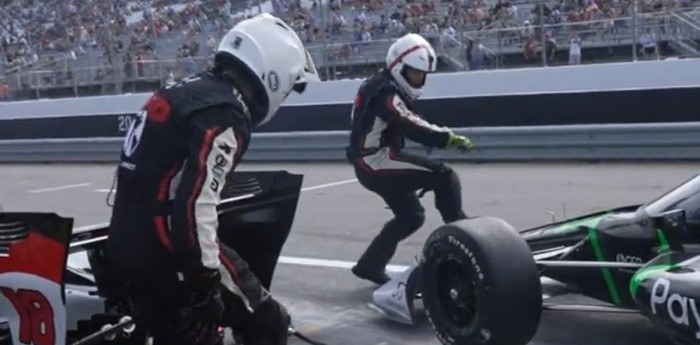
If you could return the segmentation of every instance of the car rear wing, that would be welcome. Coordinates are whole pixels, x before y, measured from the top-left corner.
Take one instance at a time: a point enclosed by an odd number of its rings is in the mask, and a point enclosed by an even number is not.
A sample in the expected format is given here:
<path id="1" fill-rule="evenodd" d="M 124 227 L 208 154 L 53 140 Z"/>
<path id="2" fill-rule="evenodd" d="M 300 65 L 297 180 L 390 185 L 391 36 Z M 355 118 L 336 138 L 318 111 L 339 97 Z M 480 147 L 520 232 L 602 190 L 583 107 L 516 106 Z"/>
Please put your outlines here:
<path id="1" fill-rule="evenodd" d="M 65 266 L 68 254 L 68 245 L 73 225 L 73 219 L 61 217 L 52 213 L 0 213 L 0 319 L 6 320 L 4 330 L 0 326 L 0 338 L 10 338 L 9 344 L 66 344 L 66 311 L 64 289 Z"/>

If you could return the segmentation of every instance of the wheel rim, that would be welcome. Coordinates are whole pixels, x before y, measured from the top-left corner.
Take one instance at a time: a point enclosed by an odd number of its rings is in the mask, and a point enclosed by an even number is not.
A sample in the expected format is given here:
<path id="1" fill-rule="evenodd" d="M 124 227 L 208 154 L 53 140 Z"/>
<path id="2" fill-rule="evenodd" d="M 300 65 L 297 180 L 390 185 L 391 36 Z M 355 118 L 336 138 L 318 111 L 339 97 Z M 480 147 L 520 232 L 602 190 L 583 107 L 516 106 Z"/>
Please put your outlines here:
<path id="1" fill-rule="evenodd" d="M 449 254 L 438 262 L 436 275 L 438 287 L 438 302 L 445 314 L 446 319 L 450 322 L 454 331 L 458 333 L 469 333 L 475 326 L 478 317 L 477 286 L 473 268 L 471 265 L 455 255 Z"/>

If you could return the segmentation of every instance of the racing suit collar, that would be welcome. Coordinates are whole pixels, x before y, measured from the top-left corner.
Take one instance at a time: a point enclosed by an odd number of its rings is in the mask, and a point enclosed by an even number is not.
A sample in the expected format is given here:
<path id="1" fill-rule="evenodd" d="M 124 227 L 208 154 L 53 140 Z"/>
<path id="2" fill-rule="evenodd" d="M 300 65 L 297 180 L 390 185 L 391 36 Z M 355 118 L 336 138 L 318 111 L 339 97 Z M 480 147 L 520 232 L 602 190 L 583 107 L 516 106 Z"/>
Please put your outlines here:
<path id="1" fill-rule="evenodd" d="M 385 68 L 382 68 L 381 73 L 389 82 L 394 89 L 399 93 L 402 99 L 406 100 L 410 100 L 411 98 L 407 93 L 403 91 L 403 89 L 399 86 L 394 78 L 391 74 L 389 70 Z"/>
<path id="2" fill-rule="evenodd" d="M 261 110 L 261 105 L 256 104 L 254 101 L 250 100 L 244 96 L 242 92 L 240 92 L 240 88 L 235 81 L 233 77 L 223 72 L 217 72 L 213 70 L 209 72 L 210 76 L 217 79 L 221 80 L 230 86 L 234 95 L 235 95 L 246 109 L 243 111 L 245 115 L 247 121 L 251 124 L 255 125 L 254 119 L 264 117 L 265 113 Z"/>
<path id="3" fill-rule="evenodd" d="M 246 115 L 247 119 L 255 128 L 266 117 L 269 105 L 266 97 L 263 99 L 257 98 L 251 99 L 244 96 L 241 98 L 244 104 L 247 108 Z M 227 82 L 231 84 L 235 91 L 233 92 L 242 95 L 244 95 L 240 92 L 241 88 L 236 82 L 234 78 L 228 75 L 224 74 L 222 78 L 226 78 Z M 264 90 L 257 89 L 253 84 L 253 95 L 260 95 L 259 92 L 263 92 L 262 96 L 265 95 Z"/>

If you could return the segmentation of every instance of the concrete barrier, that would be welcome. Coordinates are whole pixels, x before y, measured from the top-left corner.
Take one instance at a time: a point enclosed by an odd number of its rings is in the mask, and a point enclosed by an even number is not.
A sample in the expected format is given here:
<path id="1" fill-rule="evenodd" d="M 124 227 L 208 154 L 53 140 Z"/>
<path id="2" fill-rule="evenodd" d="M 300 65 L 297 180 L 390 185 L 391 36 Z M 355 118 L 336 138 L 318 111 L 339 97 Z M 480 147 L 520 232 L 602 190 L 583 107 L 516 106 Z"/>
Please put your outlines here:
<path id="1" fill-rule="evenodd" d="M 472 137 L 478 149 L 467 153 L 445 150 L 433 150 L 431 156 L 447 160 L 469 161 L 594 160 L 700 160 L 700 122 L 684 123 L 550 126 L 458 128 L 455 132 Z M 301 161 L 336 161 L 345 159 L 344 151 L 348 141 L 348 131 L 328 131 L 323 132 L 255 133 L 249 150 L 243 161 L 250 162 Z M 118 162 L 122 139 L 113 138 L 6 140 L 0 142 L 0 162 L 8 163 L 71 162 Z M 420 144 L 409 142 L 406 149 L 413 152 L 425 151 Z"/>

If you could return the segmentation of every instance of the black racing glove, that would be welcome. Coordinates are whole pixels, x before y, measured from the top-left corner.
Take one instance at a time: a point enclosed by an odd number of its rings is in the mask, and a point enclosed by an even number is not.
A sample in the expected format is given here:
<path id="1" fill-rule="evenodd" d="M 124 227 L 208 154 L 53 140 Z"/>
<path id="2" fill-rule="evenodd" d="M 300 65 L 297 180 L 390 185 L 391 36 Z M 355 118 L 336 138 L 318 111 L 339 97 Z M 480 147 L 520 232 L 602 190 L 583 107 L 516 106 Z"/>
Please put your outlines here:
<path id="1" fill-rule="evenodd" d="M 259 304 L 252 315 L 243 324 L 238 334 L 243 343 L 247 345 L 287 345 L 289 334 L 289 327 L 291 323 L 291 319 L 286 308 L 270 296 L 268 299 Z"/>
<path id="2" fill-rule="evenodd" d="M 185 279 L 191 293 L 188 305 L 192 322 L 199 323 L 217 325 L 221 323 L 223 315 L 224 309 L 220 288 L 221 278 L 220 274 L 218 270 L 205 269 L 185 275 Z"/>
<path id="3" fill-rule="evenodd" d="M 182 341 L 195 345 L 216 344 L 220 336 L 218 330 L 223 318 L 224 306 L 219 286 L 221 279 L 218 270 L 200 269 L 196 271 L 188 271 L 184 272 L 185 291 L 183 307 L 179 311 L 179 324 L 174 327 L 178 327 L 183 337 Z"/>

